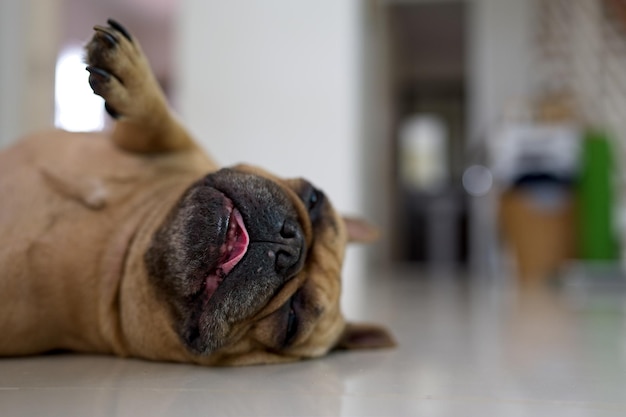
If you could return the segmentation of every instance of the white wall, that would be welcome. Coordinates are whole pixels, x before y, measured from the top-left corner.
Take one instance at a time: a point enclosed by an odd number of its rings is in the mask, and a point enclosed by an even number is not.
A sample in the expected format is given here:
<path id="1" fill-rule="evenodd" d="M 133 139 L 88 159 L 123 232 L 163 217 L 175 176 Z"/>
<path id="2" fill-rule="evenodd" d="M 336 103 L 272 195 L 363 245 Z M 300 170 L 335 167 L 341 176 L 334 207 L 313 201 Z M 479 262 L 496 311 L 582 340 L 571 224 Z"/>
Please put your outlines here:
<path id="1" fill-rule="evenodd" d="M 19 42 L 15 42 L 15 35 L 20 33 L 21 20 L 23 15 L 24 3 L 16 1 L 1 1 L 0 6 L 0 53 L 3 58 L 0 67 L 0 119 L 0 147 L 7 144 L 21 133 L 20 96 L 20 86 L 23 82 L 22 75 L 23 52 Z"/>
<path id="2" fill-rule="evenodd" d="M 282 176 L 305 176 L 325 190 L 337 207 L 347 211 L 359 211 L 360 198 L 357 177 L 359 154 L 359 13 L 359 0 L 320 0 L 305 2 L 286 0 L 247 1 L 187 0 L 182 3 L 178 44 L 178 91 L 177 104 L 186 123 L 202 143 L 221 164 L 228 165 L 243 161 L 263 166 Z"/>
<path id="3" fill-rule="evenodd" d="M 8 1 L 2 0 L 0 4 L 0 55 L 1 59 L 0 74 L 0 147 L 8 144 L 26 133 L 52 127 L 54 119 L 54 73 L 59 43 L 59 35 L 61 27 L 60 8 L 60 0 L 40 0 Z"/>

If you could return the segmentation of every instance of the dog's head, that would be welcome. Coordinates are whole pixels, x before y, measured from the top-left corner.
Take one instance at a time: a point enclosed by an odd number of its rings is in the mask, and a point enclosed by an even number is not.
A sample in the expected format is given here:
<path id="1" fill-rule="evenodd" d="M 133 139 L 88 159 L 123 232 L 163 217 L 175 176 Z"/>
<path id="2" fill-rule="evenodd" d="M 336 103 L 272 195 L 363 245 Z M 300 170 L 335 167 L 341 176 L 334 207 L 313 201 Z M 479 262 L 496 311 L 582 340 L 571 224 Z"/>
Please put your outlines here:
<path id="1" fill-rule="evenodd" d="M 161 297 L 169 306 L 174 328 L 186 349 L 200 356 L 210 356 L 219 364 L 243 364 L 287 361 L 322 355 L 335 348 L 361 348 L 390 346 L 394 342 L 382 327 L 346 323 L 340 311 L 341 271 L 346 244 L 350 241 L 367 241 L 376 233 L 364 222 L 342 218 L 337 214 L 324 194 L 307 181 L 300 179 L 283 180 L 257 168 L 242 165 L 209 174 L 190 187 L 155 234 L 145 257 L 150 279 Z"/>

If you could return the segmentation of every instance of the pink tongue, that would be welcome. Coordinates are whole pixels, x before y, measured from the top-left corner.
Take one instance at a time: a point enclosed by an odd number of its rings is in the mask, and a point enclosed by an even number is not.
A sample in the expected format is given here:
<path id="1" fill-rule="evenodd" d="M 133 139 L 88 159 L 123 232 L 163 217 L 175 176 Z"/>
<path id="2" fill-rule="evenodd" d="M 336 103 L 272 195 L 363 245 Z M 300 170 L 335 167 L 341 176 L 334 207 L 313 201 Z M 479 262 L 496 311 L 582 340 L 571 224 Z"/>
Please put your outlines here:
<path id="1" fill-rule="evenodd" d="M 226 240 L 220 251 L 222 255 L 221 264 L 217 266 L 215 271 L 208 276 L 205 283 L 207 295 L 210 298 L 220 285 L 223 279 L 241 260 L 244 256 L 247 250 L 249 242 L 249 236 L 240 213 L 236 208 L 233 208 L 230 217 Z"/>
<path id="2" fill-rule="evenodd" d="M 244 256 L 247 250 L 249 242 L 249 236 L 246 229 L 240 212 L 235 208 L 233 209 L 230 220 L 228 235 L 226 245 L 228 254 L 224 262 L 220 267 L 224 274 L 228 274 Z"/>

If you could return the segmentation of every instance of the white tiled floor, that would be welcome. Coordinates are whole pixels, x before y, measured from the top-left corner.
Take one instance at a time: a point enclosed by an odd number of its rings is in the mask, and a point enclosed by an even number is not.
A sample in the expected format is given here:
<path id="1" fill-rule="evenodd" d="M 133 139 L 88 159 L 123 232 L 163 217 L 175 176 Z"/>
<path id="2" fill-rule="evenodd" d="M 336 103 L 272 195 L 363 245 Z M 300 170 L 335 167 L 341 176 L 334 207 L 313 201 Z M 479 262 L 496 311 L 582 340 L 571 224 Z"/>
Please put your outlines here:
<path id="1" fill-rule="evenodd" d="M 443 276 L 426 279 L 417 274 L 405 272 L 378 275 L 359 290 L 348 289 L 349 315 L 387 323 L 392 327 L 400 345 L 396 350 L 335 354 L 323 359 L 289 365 L 218 369 L 101 357 L 70 355 L 0 360 L 0 416 L 300 416 L 460 416 L 464 417 L 559 416 L 626 416 L 626 290 L 619 288 L 584 288 L 569 286 L 552 291 L 522 296 L 510 286 Z"/>

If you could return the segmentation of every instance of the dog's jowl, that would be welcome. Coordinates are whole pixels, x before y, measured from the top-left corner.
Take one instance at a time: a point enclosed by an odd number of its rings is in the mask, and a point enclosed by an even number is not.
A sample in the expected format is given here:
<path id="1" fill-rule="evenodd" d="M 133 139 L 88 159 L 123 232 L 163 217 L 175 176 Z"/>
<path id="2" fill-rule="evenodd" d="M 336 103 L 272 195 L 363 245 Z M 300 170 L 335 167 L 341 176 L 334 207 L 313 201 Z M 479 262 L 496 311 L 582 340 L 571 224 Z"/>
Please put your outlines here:
<path id="1" fill-rule="evenodd" d="M 85 52 L 90 87 L 105 100 L 107 112 L 116 119 L 112 130 L 101 133 L 75 133 L 53 130 L 23 138 L 0 154 L 0 356 L 36 354 L 58 349 L 214 365 L 272 363 L 321 356 L 336 348 L 374 348 L 394 345 L 384 327 L 347 323 L 340 310 L 341 274 L 345 246 L 351 241 L 368 241 L 377 235 L 374 229 L 363 221 L 339 216 L 324 193 L 304 179 L 281 179 L 260 168 L 246 165 L 220 168 L 199 148 L 172 114 L 136 38 L 114 20 L 96 27 Z"/>

